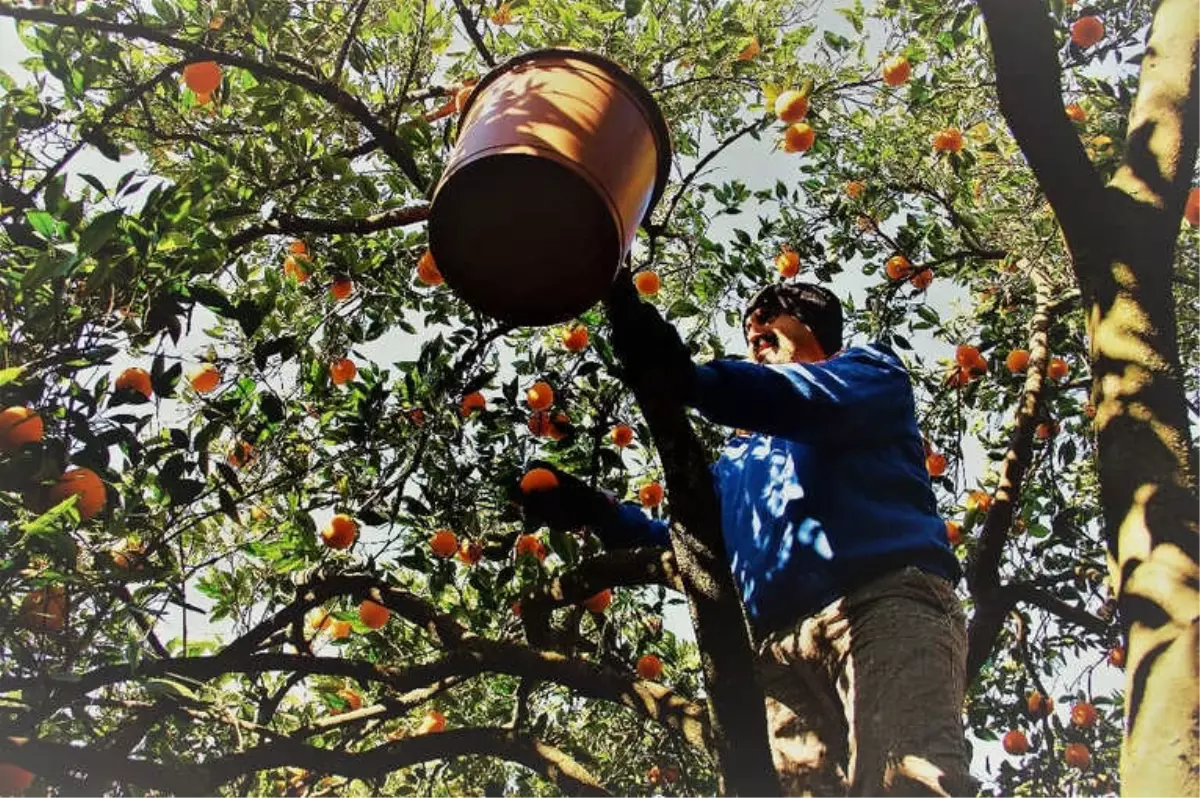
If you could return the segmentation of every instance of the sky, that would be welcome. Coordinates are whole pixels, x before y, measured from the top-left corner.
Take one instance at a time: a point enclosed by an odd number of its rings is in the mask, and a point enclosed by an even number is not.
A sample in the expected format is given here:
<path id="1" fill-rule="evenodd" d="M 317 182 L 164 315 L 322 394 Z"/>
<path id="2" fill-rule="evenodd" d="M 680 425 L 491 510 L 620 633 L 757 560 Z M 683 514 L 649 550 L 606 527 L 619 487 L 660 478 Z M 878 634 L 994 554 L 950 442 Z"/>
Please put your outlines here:
<path id="1" fill-rule="evenodd" d="M 714 163 L 705 178 L 714 181 L 736 178 L 745 182 L 751 191 L 772 188 L 779 179 L 786 181 L 797 163 L 774 149 L 771 134 L 757 141 L 747 136 L 726 150 Z M 416 335 L 393 330 L 375 341 L 356 347 L 358 359 L 367 359 L 384 366 L 416 358 L 422 344 L 439 331 L 424 327 L 415 319 Z M 69 170 L 69 190 L 77 190 L 83 185 L 78 175 L 85 173 L 96 177 L 107 186 L 112 186 L 130 169 L 145 169 L 145 162 L 136 157 L 127 157 L 115 164 L 88 147 L 73 162 Z M 194 322 L 176 348 L 167 344 L 166 349 L 185 358 L 198 358 L 211 341 L 203 331 L 217 321 L 208 311 L 198 308 Z M 0 67 L 20 82 L 29 78 L 19 63 L 25 52 L 9 20 L 0 21 Z M 927 292 L 928 303 L 944 317 L 954 316 L 967 298 L 962 290 L 937 279 Z M 830 285 L 836 292 L 862 306 L 865 289 L 874 278 L 866 278 L 853 263 Z M 970 434 L 963 442 L 966 484 L 971 485 L 983 476 L 989 465 L 981 444 Z M 953 359 L 953 346 L 920 333 L 912 342 L 923 357 Z M 668 607 L 665 621 L 667 628 L 684 638 L 693 638 L 685 606 Z M 817 24 L 848 36 L 856 35 L 831 3 L 819 16 Z M 191 638 L 224 631 L 229 625 L 221 623 L 214 628 L 203 614 L 189 613 L 187 621 Z M 997 743 L 977 744 L 971 770 L 982 777 L 985 756 L 994 761 L 1003 755 Z M 173 400 L 165 400 L 156 408 L 164 427 L 185 417 L 185 405 Z M 171 606 L 159 625 L 164 637 L 176 636 L 182 626 L 178 608 Z M 152 353 L 142 357 L 118 356 L 108 370 L 114 375 L 130 364 L 149 368 Z M 718 218 L 709 234 L 714 240 L 727 240 L 735 219 L 725 216 Z M 741 350 L 740 330 L 726 329 L 724 343 L 729 351 Z M 1097 677 L 1112 685 L 1119 684 L 1117 672 L 1101 667 Z M 634 474 L 643 466 L 636 454 L 627 450 L 624 454 Z M 334 511 L 330 509 L 313 513 L 318 528 L 323 526 Z M 193 592 L 187 598 L 197 605 L 208 606 L 205 598 Z M 755 212 L 753 201 L 744 208 L 747 214 Z M 706 152 L 713 142 L 704 142 L 700 151 Z M 156 412 L 153 404 L 140 412 Z M 1098 683 L 1097 687 L 1106 693 L 1108 685 Z M 1068 682 L 1073 674 L 1069 671 L 1062 676 Z M 370 531 L 364 532 L 364 541 L 370 541 Z"/>

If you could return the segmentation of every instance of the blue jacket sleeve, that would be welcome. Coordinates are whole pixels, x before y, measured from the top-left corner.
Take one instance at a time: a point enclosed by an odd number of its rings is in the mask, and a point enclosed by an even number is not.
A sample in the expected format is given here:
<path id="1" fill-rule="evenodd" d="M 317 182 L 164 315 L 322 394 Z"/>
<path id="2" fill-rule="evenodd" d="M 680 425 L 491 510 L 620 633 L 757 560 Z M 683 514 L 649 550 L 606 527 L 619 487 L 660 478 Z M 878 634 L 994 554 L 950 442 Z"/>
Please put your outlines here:
<path id="1" fill-rule="evenodd" d="M 607 549 L 647 546 L 669 545 L 668 524 L 664 521 L 650 518 L 637 505 L 630 503 L 621 503 L 616 506 L 616 520 L 593 529 Z"/>
<path id="2" fill-rule="evenodd" d="M 831 440 L 868 442 L 900 436 L 908 432 L 914 417 L 914 403 L 908 373 L 895 354 L 881 345 L 851 348 L 827 361 L 810 364 L 762 365 L 745 361 L 718 360 L 697 367 L 695 407 L 712 422 L 810 443 Z"/>

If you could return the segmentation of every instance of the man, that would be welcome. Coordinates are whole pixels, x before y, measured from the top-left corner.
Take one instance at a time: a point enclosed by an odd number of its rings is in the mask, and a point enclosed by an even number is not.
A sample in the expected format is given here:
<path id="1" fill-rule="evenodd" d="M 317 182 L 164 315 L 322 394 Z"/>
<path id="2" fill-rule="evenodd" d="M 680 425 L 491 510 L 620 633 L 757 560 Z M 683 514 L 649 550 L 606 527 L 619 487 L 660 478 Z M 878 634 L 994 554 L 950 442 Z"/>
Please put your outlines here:
<path id="1" fill-rule="evenodd" d="M 615 300 L 613 346 L 629 371 L 663 371 L 661 383 L 713 422 L 737 429 L 712 471 L 720 500 L 724 543 L 758 648 L 774 760 L 787 794 L 962 794 L 970 783 L 960 712 L 964 698 L 966 643 L 963 613 L 952 587 L 962 574 L 949 545 L 928 479 L 909 376 L 894 352 L 880 344 L 842 349 L 842 310 L 836 295 L 815 284 L 770 285 L 752 300 L 743 316 L 750 361 L 720 360 L 696 367 L 678 333 L 651 307 L 625 294 Z M 532 516 L 558 527 L 591 525 L 607 547 L 669 544 L 666 523 L 647 518 L 637 506 L 609 502 L 578 480 L 563 474 L 558 490 L 524 499 Z"/>

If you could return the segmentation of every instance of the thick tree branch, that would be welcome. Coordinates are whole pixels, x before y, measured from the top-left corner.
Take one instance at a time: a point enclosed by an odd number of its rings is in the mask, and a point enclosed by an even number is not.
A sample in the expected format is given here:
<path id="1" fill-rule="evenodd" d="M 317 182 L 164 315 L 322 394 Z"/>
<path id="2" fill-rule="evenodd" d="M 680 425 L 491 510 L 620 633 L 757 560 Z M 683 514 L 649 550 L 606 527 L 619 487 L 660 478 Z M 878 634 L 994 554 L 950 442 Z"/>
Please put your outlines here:
<path id="1" fill-rule="evenodd" d="M 1096 634 L 1106 634 L 1109 630 L 1109 623 L 1081 608 L 1073 606 L 1040 589 L 1029 583 L 1022 582 L 1006 586 L 1003 590 L 1014 602 L 1020 602 L 1036 606 L 1047 612 Z"/>
<path id="2" fill-rule="evenodd" d="M 473 17 L 464 0 L 454 0 L 455 6 L 466 33 L 471 40 L 478 53 L 488 67 L 493 69 L 496 65 L 496 61 L 486 45 L 477 27 L 477 22 Z"/>
<path id="3" fill-rule="evenodd" d="M 530 607 L 539 606 L 547 611 L 560 607 L 579 603 L 607 588 L 659 584 L 682 592 L 683 588 L 672 550 L 665 547 L 642 547 L 644 548 L 614 550 L 588 559 L 579 566 L 539 586 L 530 588 L 521 596 L 522 616 Z"/>
<path id="4" fill-rule="evenodd" d="M 236 250 L 255 240 L 269 235 L 284 234 L 297 236 L 309 234 L 335 235 L 339 234 L 360 235 L 401 227 L 423 221 L 428 217 L 429 205 L 422 204 L 386 210 L 366 217 L 350 217 L 331 219 L 299 216 L 287 213 L 279 213 L 264 222 L 250 226 L 230 237 L 228 245 L 231 250 Z"/>

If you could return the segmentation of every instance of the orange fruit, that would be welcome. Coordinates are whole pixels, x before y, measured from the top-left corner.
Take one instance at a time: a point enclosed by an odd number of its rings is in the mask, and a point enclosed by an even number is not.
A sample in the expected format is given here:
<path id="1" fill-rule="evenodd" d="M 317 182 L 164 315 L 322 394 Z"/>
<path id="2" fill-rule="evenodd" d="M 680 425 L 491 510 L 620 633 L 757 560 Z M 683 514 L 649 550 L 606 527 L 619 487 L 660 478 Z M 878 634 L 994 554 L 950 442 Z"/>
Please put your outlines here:
<path id="1" fill-rule="evenodd" d="M 37 412 L 30 408 L 19 406 L 13 406 L 0 411 L 0 449 L 7 450 L 12 450 L 29 443 L 40 443 L 44 436 L 44 422 Z"/>
<path id="2" fill-rule="evenodd" d="M 1026 754 L 1029 750 L 1029 742 L 1024 732 L 1017 729 L 1012 729 L 1005 734 L 1002 742 L 1005 752 L 1011 755 L 1018 756 Z"/>
<path id="3" fill-rule="evenodd" d="M 923 291 L 927 289 L 933 280 L 933 273 L 932 269 L 926 268 L 915 273 L 909 278 L 909 282 L 918 290 Z"/>
<path id="4" fill-rule="evenodd" d="M 1193 187 L 1188 194 L 1185 206 L 1184 216 L 1188 223 L 1193 227 L 1200 226 L 1200 188 Z"/>
<path id="5" fill-rule="evenodd" d="M 554 472 L 545 468 L 533 468 L 522 477 L 520 484 L 521 491 L 526 494 L 549 491 L 559 486 L 558 479 Z"/>
<path id="6" fill-rule="evenodd" d="M 186 65 L 183 70 L 183 77 L 185 85 L 192 91 L 198 94 L 210 94 L 220 86 L 222 74 L 220 66 L 216 62 L 206 61 Z"/>
<path id="7" fill-rule="evenodd" d="M 115 390 L 131 390 L 141 394 L 146 398 L 150 398 L 153 392 L 150 374 L 142 368 L 131 367 L 125 370 L 120 374 L 114 384 Z"/>
<path id="8" fill-rule="evenodd" d="M 333 620 L 329 627 L 329 634 L 331 639 L 346 639 L 352 634 L 352 626 L 350 622 L 338 620 Z"/>
<path id="9" fill-rule="evenodd" d="M 536 557 L 539 561 L 544 560 L 547 554 L 545 547 L 538 539 L 535 535 L 527 534 L 518 536 L 515 546 L 516 557 L 519 559 L 525 556 L 531 556 Z"/>
<path id="10" fill-rule="evenodd" d="M 571 352 L 580 352 L 588 346 L 589 342 L 589 336 L 587 328 L 581 325 L 577 325 L 563 331 L 562 336 L 562 342 L 564 347 Z"/>
<path id="11" fill-rule="evenodd" d="M 1115 646 L 1108 652 L 1108 661 L 1111 666 L 1118 668 L 1123 668 L 1126 660 L 1126 653 L 1123 646 Z"/>
<path id="12" fill-rule="evenodd" d="M 334 279 L 330 287 L 330 292 L 336 301 L 343 301 L 347 299 L 352 295 L 354 288 L 354 282 L 347 277 L 339 276 Z"/>
<path id="13" fill-rule="evenodd" d="M 889 278 L 895 280 L 905 279 L 912 274 L 912 266 L 910 262 L 904 255 L 896 254 L 889 258 L 885 265 L 885 271 Z"/>
<path id="14" fill-rule="evenodd" d="M 903 56 L 896 56 L 884 64 L 882 72 L 883 80 L 888 86 L 897 87 L 907 82 L 911 75 L 911 66 L 907 58 Z"/>
<path id="15" fill-rule="evenodd" d="M 1048 366 L 1048 376 L 1052 379 L 1059 380 L 1067 376 L 1069 372 L 1069 366 L 1065 360 L 1061 358 L 1052 358 Z"/>
<path id="16" fill-rule="evenodd" d="M 329 613 L 323 610 L 319 610 L 309 621 L 309 627 L 315 631 L 319 631 L 329 626 L 333 621 Z"/>
<path id="17" fill-rule="evenodd" d="M 1043 422 L 1038 424 L 1035 430 L 1035 434 L 1038 439 L 1046 440 L 1054 436 L 1059 430 L 1059 425 L 1054 422 Z"/>
<path id="18" fill-rule="evenodd" d="M 790 125 L 785 131 L 783 149 L 789 153 L 804 152 L 811 148 L 815 140 L 815 129 L 804 121 Z"/>
<path id="19" fill-rule="evenodd" d="M 467 395 L 461 400 L 460 407 L 460 414 L 464 417 L 468 416 L 474 412 L 485 409 L 486 405 L 486 400 L 481 392 L 476 391 Z"/>
<path id="20" fill-rule="evenodd" d="M 221 380 L 221 373 L 213 363 L 204 363 L 192 370 L 188 376 L 189 383 L 196 392 L 202 394 L 209 393 L 217 387 Z"/>
<path id="21" fill-rule="evenodd" d="M 648 782 L 653 785 L 659 784 L 661 780 L 661 771 L 658 765 L 653 765 L 648 770 L 646 776 Z"/>
<path id="22" fill-rule="evenodd" d="M 1028 367 L 1030 359 L 1030 352 L 1021 348 L 1010 351 L 1005 361 L 1006 367 L 1012 374 L 1024 373 Z"/>
<path id="23" fill-rule="evenodd" d="M 430 537 L 429 544 L 431 549 L 435 556 L 442 558 L 448 558 L 454 555 L 458 550 L 458 542 L 457 537 L 454 532 L 448 529 L 439 529 Z"/>
<path id="24" fill-rule="evenodd" d="M 991 495 L 982 491 L 972 491 L 968 496 L 966 502 L 966 508 L 968 511 L 975 510 L 986 513 L 990 508 L 992 501 Z"/>
<path id="25" fill-rule="evenodd" d="M 956 547 L 962 542 L 961 527 L 957 522 L 948 519 L 945 523 L 945 527 L 948 541 L 951 547 Z"/>
<path id="26" fill-rule="evenodd" d="M 964 344 L 956 347 L 955 356 L 956 363 L 961 367 L 970 368 L 976 367 L 978 363 L 982 361 L 982 357 L 979 349 L 973 346 Z"/>
<path id="27" fill-rule="evenodd" d="M 1053 711 L 1054 704 L 1053 698 L 1044 697 L 1039 691 L 1035 690 L 1027 697 L 1027 710 L 1029 715 L 1036 717 L 1047 716 Z"/>
<path id="28" fill-rule="evenodd" d="M 210 93 L 197 93 L 195 96 L 197 106 L 203 107 L 208 105 L 212 101 L 212 97 Z"/>
<path id="29" fill-rule="evenodd" d="M 799 273 L 800 267 L 800 259 L 798 253 L 789 248 L 785 248 L 775 257 L 775 265 L 780 275 L 786 278 L 790 278 L 794 277 Z"/>
<path id="30" fill-rule="evenodd" d="M 1070 713 L 1071 721 L 1074 725 L 1080 728 L 1089 728 L 1095 724 L 1098 718 L 1098 713 L 1093 705 L 1086 701 L 1082 701 L 1073 705 Z"/>
<path id="31" fill-rule="evenodd" d="M 382 628 L 388 622 L 390 615 L 390 610 L 386 607 L 374 601 L 368 599 L 363 601 L 359 607 L 359 618 L 362 623 L 369 628 L 375 630 Z"/>
<path id="32" fill-rule="evenodd" d="M 751 40 L 737 56 L 735 60 L 744 61 L 748 61 L 753 59 L 760 53 L 761 49 L 759 41 L 755 35 Z"/>
<path id="33" fill-rule="evenodd" d="M 1105 28 L 1101 19 L 1093 14 L 1079 18 L 1071 25 L 1071 41 L 1079 47 L 1085 49 L 1094 45 L 1103 39 L 1105 35 Z"/>
<path id="34" fill-rule="evenodd" d="M 288 249 L 289 253 L 295 255 L 307 255 L 308 253 L 306 242 L 302 240 L 297 239 L 289 242 Z"/>
<path id="35" fill-rule="evenodd" d="M 459 544 L 458 551 L 458 559 L 469 566 L 473 566 L 481 560 L 483 552 L 482 545 L 475 541 L 470 541 L 464 540 Z"/>
<path id="36" fill-rule="evenodd" d="M 426 714 L 424 719 L 417 732 L 419 734 L 438 733 L 444 731 L 446 724 L 446 718 L 441 712 L 434 710 L 429 710 Z"/>
<path id="37" fill-rule="evenodd" d="M 362 698 L 355 692 L 344 688 L 335 693 L 347 703 L 347 711 L 356 711 L 362 707 Z"/>
<path id="38" fill-rule="evenodd" d="M 633 429 L 627 425 L 623 424 L 619 424 L 612 429 L 611 436 L 612 441 L 618 448 L 622 448 L 626 447 L 632 443 L 634 436 Z"/>
<path id="39" fill-rule="evenodd" d="M 50 499 L 55 506 L 71 496 L 77 497 L 75 506 L 82 520 L 87 520 L 93 517 L 103 509 L 106 503 L 106 492 L 104 484 L 96 473 L 90 469 L 81 467 L 66 470 L 50 491 Z"/>
<path id="40" fill-rule="evenodd" d="M 587 610 L 594 613 L 601 613 L 610 606 L 613 597 L 611 589 L 606 589 L 586 599 L 583 603 Z"/>
<path id="41" fill-rule="evenodd" d="M 847 183 L 844 190 L 847 196 L 854 200 L 858 199 L 862 196 L 866 189 L 866 184 L 862 181 L 855 180 Z"/>
<path id="42" fill-rule="evenodd" d="M 956 153 L 962 150 L 964 141 L 961 131 L 955 127 L 948 127 L 939 131 L 934 135 L 932 143 L 933 149 L 938 152 L 947 151 Z"/>
<path id="43" fill-rule="evenodd" d="M 1089 401 L 1085 403 L 1083 410 L 1086 417 L 1090 419 L 1094 419 L 1096 415 L 1096 409 L 1092 402 Z"/>
<path id="44" fill-rule="evenodd" d="M 436 286 L 442 284 L 444 280 L 437 266 L 431 251 L 428 248 L 419 259 L 417 269 L 417 277 L 420 282 L 428 286 Z"/>
<path id="45" fill-rule="evenodd" d="M 521 601 L 514 601 L 511 605 L 511 611 L 515 616 L 520 617 L 521 615 Z"/>
<path id="46" fill-rule="evenodd" d="M 353 379 L 357 373 L 357 369 L 355 364 L 350 358 L 343 358 L 332 362 L 329 368 L 331 379 L 334 385 L 341 385 Z"/>
<path id="47" fill-rule="evenodd" d="M 1081 123 L 1087 121 L 1087 113 L 1081 106 L 1075 103 L 1072 103 L 1065 106 L 1065 112 L 1070 120 Z"/>
<path id="48" fill-rule="evenodd" d="M 239 468 L 248 464 L 254 453 L 252 445 L 245 441 L 238 441 L 233 446 L 227 457 L 227 461 L 231 466 Z"/>
<path id="49" fill-rule="evenodd" d="M 636 670 L 639 677 L 646 680 L 656 681 L 661 677 L 663 670 L 663 666 L 661 660 L 656 656 L 652 654 L 645 654 L 638 659 L 636 665 Z"/>
<path id="50" fill-rule="evenodd" d="M 781 93 L 777 98 L 774 105 L 774 111 L 780 121 L 789 124 L 799 122 L 806 116 L 808 109 L 808 97 L 797 90 L 788 90 Z"/>
<path id="51" fill-rule="evenodd" d="M 1066 745 L 1064 751 L 1064 760 L 1068 766 L 1081 770 L 1086 769 L 1090 764 L 1090 752 L 1087 746 L 1082 743 L 1075 742 Z"/>
<path id="52" fill-rule="evenodd" d="M 555 397 L 552 389 L 549 384 L 543 381 L 538 381 L 526 391 L 526 402 L 530 409 L 537 411 L 544 410 L 551 406 Z"/>
<path id="53" fill-rule="evenodd" d="M 34 590 L 26 595 L 21 604 L 19 612 L 19 622 L 23 627 L 36 631 L 46 631 L 57 632 L 62 630 L 65 624 L 67 609 L 66 591 L 60 586 L 54 585 L 43 589 Z"/>
<path id="54" fill-rule="evenodd" d="M 351 546 L 357 537 L 358 525 L 357 520 L 346 514 L 336 514 L 331 519 L 329 523 L 320 533 L 322 540 L 327 547 L 337 550 L 343 550 Z"/>
<path id="55" fill-rule="evenodd" d="M 925 462 L 929 475 L 933 477 L 940 477 L 946 472 L 947 462 L 945 456 L 939 453 L 932 453 L 926 456 Z"/>
<path id="56" fill-rule="evenodd" d="M 309 275 L 301 262 L 307 260 L 306 256 L 289 255 L 284 258 L 283 269 L 285 277 L 290 277 L 294 279 L 299 283 L 304 283 L 309 279 Z"/>
<path id="57" fill-rule="evenodd" d="M 642 486 L 637 493 L 640 501 L 645 507 L 650 508 L 656 507 L 662 502 L 664 495 L 664 490 L 661 484 L 657 482 L 651 482 Z"/>
<path id="58" fill-rule="evenodd" d="M 970 382 L 972 375 L 969 368 L 954 366 L 947 376 L 946 381 L 947 384 L 954 387 L 961 387 L 966 385 Z"/>
<path id="59" fill-rule="evenodd" d="M 125 539 L 120 545 L 109 552 L 114 567 L 123 571 L 142 571 L 145 565 L 144 559 L 146 551 L 146 544 L 129 539 Z"/>
<path id="60" fill-rule="evenodd" d="M 644 271 L 636 274 L 633 279 L 637 292 L 642 296 L 653 296 L 657 294 L 661 287 L 661 283 L 660 279 L 656 273 L 651 271 Z"/>
<path id="61" fill-rule="evenodd" d="M 0 795 L 9 796 L 21 795 L 27 790 L 34 780 L 33 773 L 10 763 L 0 762 Z"/>
<path id="62" fill-rule="evenodd" d="M 503 26 L 509 24 L 512 19 L 512 14 L 510 6 L 507 2 L 503 2 L 490 17 L 490 21 L 497 26 Z"/>

